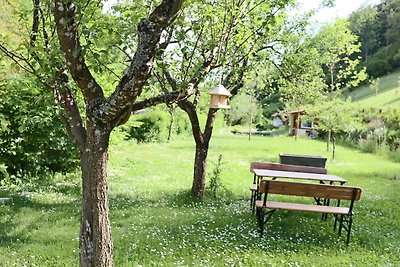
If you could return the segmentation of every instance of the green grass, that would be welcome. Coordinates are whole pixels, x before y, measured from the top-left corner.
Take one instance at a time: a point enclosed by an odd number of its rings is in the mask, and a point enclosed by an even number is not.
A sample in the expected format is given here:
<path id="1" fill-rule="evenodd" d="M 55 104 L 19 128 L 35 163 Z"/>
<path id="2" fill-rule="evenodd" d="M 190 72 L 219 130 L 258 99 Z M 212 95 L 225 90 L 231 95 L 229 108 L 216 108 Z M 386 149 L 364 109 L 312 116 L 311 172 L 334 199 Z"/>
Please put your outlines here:
<path id="1" fill-rule="evenodd" d="M 351 92 L 346 94 L 346 96 L 350 96 L 353 101 L 364 106 L 385 106 L 389 105 L 394 106 L 398 106 L 400 103 L 400 88 L 399 84 L 400 74 L 400 69 L 380 78 L 379 90 L 377 96 L 375 93 L 368 85 L 361 86 L 357 88 Z"/>
<path id="2" fill-rule="evenodd" d="M 345 247 L 345 236 L 339 238 L 332 228 L 331 222 L 322 222 L 318 213 L 278 212 L 274 214 L 263 239 L 258 238 L 256 218 L 249 211 L 249 185 L 253 179 L 248 169 L 250 162 L 257 160 L 277 162 L 279 153 L 298 153 L 329 156 L 325 149 L 325 143 L 318 141 L 285 137 L 253 137 L 249 143 L 247 136 L 236 136 L 219 133 L 214 136 L 210 145 L 209 160 L 216 162 L 219 155 L 223 155 L 223 170 L 221 179 L 226 188 L 223 192 L 219 192 L 220 199 L 213 199 L 209 194 L 204 203 L 193 202 L 189 193 L 192 181 L 194 150 L 193 140 L 189 137 L 167 143 L 138 145 L 133 142 L 125 142 L 111 147 L 109 173 L 110 203 L 115 266 L 400 266 L 400 242 L 400 164 L 392 162 L 385 158 L 338 146 L 336 160 L 327 162 L 328 172 L 347 178 L 349 185 L 363 187 L 362 200 L 355 205 L 356 215 L 349 247 Z M 80 201 L 78 176 L 68 182 L 60 182 L 37 193 L 25 196 L 13 194 L 14 204 L 0 206 L 0 266 L 78 266 L 78 242 Z M 209 173 L 214 165 L 209 164 Z M 0 195 L 11 195 L 3 191 Z"/>

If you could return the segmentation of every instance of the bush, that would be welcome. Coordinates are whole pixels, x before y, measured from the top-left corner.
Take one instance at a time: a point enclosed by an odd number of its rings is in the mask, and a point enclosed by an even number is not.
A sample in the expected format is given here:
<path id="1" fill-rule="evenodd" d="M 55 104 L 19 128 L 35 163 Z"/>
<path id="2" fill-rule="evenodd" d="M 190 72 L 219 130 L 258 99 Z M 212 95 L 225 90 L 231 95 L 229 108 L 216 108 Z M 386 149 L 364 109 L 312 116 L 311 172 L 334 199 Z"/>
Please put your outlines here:
<path id="1" fill-rule="evenodd" d="M 167 137 L 168 125 L 169 121 L 168 114 L 165 112 L 153 110 L 143 114 L 134 116 L 129 123 L 122 128 L 126 131 L 126 139 L 135 139 L 138 143 L 159 142 L 165 141 Z"/>
<path id="2" fill-rule="evenodd" d="M 359 139 L 358 144 L 361 151 L 367 153 L 374 153 L 377 151 L 378 147 L 378 145 L 375 139 L 371 138 L 366 138 L 368 139 Z"/>
<path id="3" fill-rule="evenodd" d="M 387 142 L 390 147 L 394 150 L 396 150 L 400 149 L 400 130 L 392 130 L 388 132 L 387 137 Z"/>
<path id="4" fill-rule="evenodd" d="M 76 168 L 79 163 L 79 155 L 78 151 L 66 135 L 64 127 L 57 114 L 59 112 L 54 104 L 51 93 L 45 91 L 38 85 L 27 79 L 15 79 L 17 80 L 0 81 L 0 154 L 1 164 L 6 167 L 6 172 L 12 177 L 22 177 L 33 176 L 45 173 L 49 171 L 56 172 L 67 172 Z"/>
<path id="5" fill-rule="evenodd" d="M 185 112 L 180 109 L 178 109 L 175 111 L 175 115 L 173 129 L 175 131 L 172 131 L 178 135 L 187 134 L 191 134 L 192 131 L 191 124 L 189 120 L 188 116 Z"/>
<path id="6" fill-rule="evenodd" d="M 386 48 L 381 48 L 381 49 L 369 58 L 367 62 L 364 63 L 366 68 L 367 68 L 367 72 L 370 76 L 375 77 L 379 77 L 388 73 L 392 70 L 392 66 L 388 61 L 387 57 L 386 56 Z"/>

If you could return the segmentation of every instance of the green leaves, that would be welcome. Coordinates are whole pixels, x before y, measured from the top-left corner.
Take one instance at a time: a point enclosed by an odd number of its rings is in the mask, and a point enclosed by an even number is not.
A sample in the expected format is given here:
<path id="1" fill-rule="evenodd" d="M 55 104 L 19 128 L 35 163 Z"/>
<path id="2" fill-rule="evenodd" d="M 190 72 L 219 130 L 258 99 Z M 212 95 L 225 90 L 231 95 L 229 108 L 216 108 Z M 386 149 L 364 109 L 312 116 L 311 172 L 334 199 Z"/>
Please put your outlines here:
<path id="1" fill-rule="evenodd" d="M 360 45 L 357 40 L 358 38 L 356 35 L 352 34 L 349 28 L 349 22 L 342 19 L 337 19 L 334 23 L 326 25 L 318 34 L 315 39 L 315 41 L 318 45 L 317 47 L 320 53 L 320 61 L 326 68 L 326 79 L 331 91 L 338 91 L 336 90 L 357 86 L 362 81 L 366 79 L 365 68 L 360 69 L 358 68 L 359 60 L 353 56 L 360 51 Z"/>
<path id="2" fill-rule="evenodd" d="M 58 114 L 59 110 L 54 106 L 52 96 L 45 89 L 41 89 L 36 83 L 28 79 L 20 78 L 13 80 L 9 79 L 6 84 L 0 83 L 0 155 L 1 163 L 7 166 L 7 172 L 11 175 L 17 175 L 19 176 L 40 174 L 48 170 L 55 171 L 68 171 L 76 168 L 78 162 L 78 153 L 66 135 L 63 124 L 61 122 Z"/>

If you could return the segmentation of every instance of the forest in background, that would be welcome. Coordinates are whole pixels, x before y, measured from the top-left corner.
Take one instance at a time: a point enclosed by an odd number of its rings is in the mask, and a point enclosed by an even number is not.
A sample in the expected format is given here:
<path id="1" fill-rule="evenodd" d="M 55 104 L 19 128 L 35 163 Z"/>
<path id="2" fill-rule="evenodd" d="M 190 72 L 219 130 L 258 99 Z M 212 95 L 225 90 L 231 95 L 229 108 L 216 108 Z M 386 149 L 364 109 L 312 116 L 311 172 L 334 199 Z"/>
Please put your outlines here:
<path id="1" fill-rule="evenodd" d="M 382 0 L 380 4 L 363 7 L 351 14 L 348 19 L 350 23 L 350 28 L 353 33 L 357 35 L 360 43 L 360 54 L 362 58 L 362 66 L 366 66 L 368 74 L 372 77 L 376 78 L 389 73 L 400 66 L 400 1 L 396 0 Z"/>

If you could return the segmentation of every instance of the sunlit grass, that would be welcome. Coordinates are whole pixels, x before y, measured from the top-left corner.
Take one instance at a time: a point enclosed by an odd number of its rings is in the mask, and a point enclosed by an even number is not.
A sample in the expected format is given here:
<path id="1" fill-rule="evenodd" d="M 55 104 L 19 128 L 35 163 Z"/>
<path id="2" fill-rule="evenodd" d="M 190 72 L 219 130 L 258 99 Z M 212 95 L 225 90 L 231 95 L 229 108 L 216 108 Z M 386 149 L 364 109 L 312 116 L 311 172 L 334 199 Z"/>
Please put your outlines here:
<path id="1" fill-rule="evenodd" d="M 167 143 L 139 144 L 130 141 L 111 146 L 109 171 L 110 211 L 114 244 L 114 256 L 115 266 L 347 266 L 399 266 L 400 244 L 400 180 L 400 164 L 375 155 L 361 153 L 338 145 L 335 161 L 330 160 L 330 152 L 326 152 L 325 142 L 285 137 L 266 138 L 253 136 L 249 142 L 248 137 L 223 134 L 217 134 L 212 139 L 208 160 L 216 162 L 221 153 L 223 164 L 222 181 L 225 187 L 224 191 L 219 192 L 219 199 L 213 199 L 209 193 L 202 204 L 190 198 L 193 171 L 194 141 L 189 137 Z M 322 222 L 319 214 L 291 212 L 277 212 L 273 216 L 263 239 L 258 238 L 256 218 L 249 211 L 249 185 L 253 179 L 248 169 L 250 162 L 255 160 L 279 162 L 279 153 L 298 153 L 325 156 L 329 158 L 327 164 L 328 172 L 346 178 L 349 185 L 359 186 L 363 188 L 362 200 L 356 204 L 355 222 L 349 247 L 345 246 L 344 237 L 339 238 L 332 228 L 332 221 Z M 13 196 L 13 205 L 0 205 L 0 266 L 78 266 L 78 243 L 80 198 L 78 177 L 73 185 L 60 183 L 39 193 L 26 196 Z M 209 171 L 214 166 L 208 163 Z"/>
<path id="2" fill-rule="evenodd" d="M 352 92 L 346 93 L 346 96 L 350 96 L 354 102 L 363 106 L 363 107 L 368 106 L 380 107 L 385 106 L 398 106 L 400 103 L 400 83 L 399 85 L 400 77 L 400 69 L 399 69 L 385 76 L 380 77 L 379 88 L 377 95 L 375 91 L 371 89 L 369 85 L 365 85 L 355 88 Z"/>

